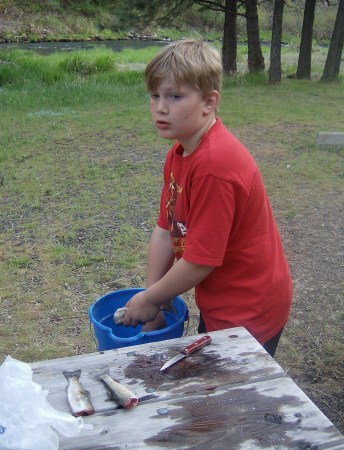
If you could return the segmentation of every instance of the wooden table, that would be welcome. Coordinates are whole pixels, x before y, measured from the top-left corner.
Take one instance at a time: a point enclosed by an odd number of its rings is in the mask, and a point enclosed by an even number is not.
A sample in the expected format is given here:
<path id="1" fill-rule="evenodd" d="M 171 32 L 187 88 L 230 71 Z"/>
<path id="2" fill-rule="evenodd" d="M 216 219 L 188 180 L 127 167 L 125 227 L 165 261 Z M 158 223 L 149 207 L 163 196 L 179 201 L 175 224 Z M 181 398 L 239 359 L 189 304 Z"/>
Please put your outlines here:
<path id="1" fill-rule="evenodd" d="M 32 363 L 33 380 L 49 391 L 48 400 L 58 410 L 69 412 L 66 393 L 67 381 L 63 375 L 64 370 L 82 370 L 81 381 L 85 389 L 89 390 L 97 413 L 83 418 L 84 422 L 93 425 L 93 429 L 73 438 L 60 437 L 60 449 L 84 450 L 129 449 L 205 449 L 233 450 L 240 449 L 344 449 L 344 437 L 282 369 L 243 327 L 208 333 L 212 338 L 212 343 L 176 364 L 163 373 L 158 370 L 166 360 L 173 356 L 184 346 L 201 336 L 191 336 L 97 353 Z M 105 387 L 95 376 L 108 367 L 111 376 L 127 386 L 140 398 L 139 406 L 129 410 L 119 409 L 115 401 L 108 401 Z"/>

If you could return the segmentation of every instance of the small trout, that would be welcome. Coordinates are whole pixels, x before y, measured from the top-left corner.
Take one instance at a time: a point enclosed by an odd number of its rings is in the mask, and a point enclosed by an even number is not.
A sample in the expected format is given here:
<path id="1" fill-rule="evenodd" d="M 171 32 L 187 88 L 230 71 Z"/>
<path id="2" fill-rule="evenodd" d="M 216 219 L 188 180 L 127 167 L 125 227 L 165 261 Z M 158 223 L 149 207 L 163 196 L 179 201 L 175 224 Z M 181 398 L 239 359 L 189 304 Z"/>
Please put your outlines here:
<path id="1" fill-rule="evenodd" d="M 127 409 L 134 407 L 138 404 L 138 400 L 137 396 L 126 387 L 113 379 L 106 373 L 98 375 L 98 377 L 105 385 L 107 387 L 109 396 L 115 400 L 123 407 Z"/>
<path id="2" fill-rule="evenodd" d="M 90 393 L 86 390 L 82 386 L 79 379 L 81 374 L 81 370 L 77 370 L 75 371 L 63 371 L 64 375 L 68 381 L 67 394 L 68 401 L 71 411 L 74 416 L 81 416 L 94 414 L 95 412 L 94 408 L 90 399 Z"/>

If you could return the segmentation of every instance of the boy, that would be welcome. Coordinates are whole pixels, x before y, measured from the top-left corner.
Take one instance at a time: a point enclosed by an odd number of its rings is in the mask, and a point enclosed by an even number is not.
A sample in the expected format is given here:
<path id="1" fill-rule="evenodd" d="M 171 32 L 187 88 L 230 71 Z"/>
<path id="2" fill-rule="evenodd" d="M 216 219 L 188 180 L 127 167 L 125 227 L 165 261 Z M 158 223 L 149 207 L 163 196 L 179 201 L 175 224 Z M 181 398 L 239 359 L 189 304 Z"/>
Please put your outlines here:
<path id="1" fill-rule="evenodd" d="M 162 191 L 159 218 L 150 240 L 148 256 L 147 289 L 135 295 L 127 304 L 128 308 L 123 324 L 130 327 L 144 322 L 146 331 L 163 327 L 163 316 L 159 309 L 171 299 L 195 287 L 195 300 L 200 312 L 199 332 L 208 332 L 238 326 L 245 326 L 273 357 L 281 333 L 289 315 L 292 296 L 292 284 L 280 237 L 258 167 L 246 149 L 224 126 L 217 116 L 222 78 L 221 58 L 216 50 L 199 40 L 189 39 L 172 43 L 162 49 L 147 66 L 145 76 L 150 98 L 150 109 L 153 121 L 160 137 L 177 141 L 167 155 L 164 170 L 164 186 Z"/>

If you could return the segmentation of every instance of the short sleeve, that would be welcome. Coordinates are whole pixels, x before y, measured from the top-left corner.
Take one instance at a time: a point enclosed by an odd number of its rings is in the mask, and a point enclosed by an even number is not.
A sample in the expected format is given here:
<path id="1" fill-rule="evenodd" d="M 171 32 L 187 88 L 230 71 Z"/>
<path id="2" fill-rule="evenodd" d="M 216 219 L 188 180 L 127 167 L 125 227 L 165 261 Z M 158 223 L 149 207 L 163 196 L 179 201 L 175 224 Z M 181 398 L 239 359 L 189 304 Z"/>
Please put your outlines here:
<path id="1" fill-rule="evenodd" d="M 195 180 L 190 191 L 190 208 L 187 227 L 187 234 L 185 250 L 183 256 L 184 260 L 194 263 L 215 266 L 221 266 L 227 248 L 229 236 L 231 231 L 235 212 L 235 191 L 232 182 L 218 178 L 212 175 L 208 175 Z"/>

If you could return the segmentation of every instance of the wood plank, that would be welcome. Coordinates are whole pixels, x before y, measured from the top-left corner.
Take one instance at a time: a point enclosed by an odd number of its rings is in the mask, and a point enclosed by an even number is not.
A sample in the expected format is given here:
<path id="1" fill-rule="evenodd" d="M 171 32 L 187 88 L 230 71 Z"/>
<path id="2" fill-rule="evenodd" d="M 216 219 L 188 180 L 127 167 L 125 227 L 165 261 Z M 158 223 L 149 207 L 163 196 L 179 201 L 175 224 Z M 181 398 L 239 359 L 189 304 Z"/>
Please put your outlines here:
<path id="1" fill-rule="evenodd" d="M 196 449 L 200 450 L 219 449 L 241 450 L 276 449 L 335 449 L 344 448 L 344 437 L 296 385 L 289 377 L 230 387 L 220 387 L 205 394 L 163 399 L 158 402 L 148 402 L 128 411 L 120 410 L 103 415 L 86 416 L 85 423 L 92 423 L 95 427 L 88 435 L 72 438 L 61 438 L 60 449 L 66 450 L 147 449 L 153 450 L 164 449 Z"/>
<path id="2" fill-rule="evenodd" d="M 148 344 L 117 349 L 104 352 L 32 363 L 34 381 L 38 383 L 45 389 L 49 391 L 48 400 L 57 409 L 63 411 L 69 411 L 65 392 L 67 385 L 67 381 L 63 375 L 63 370 L 82 370 L 81 381 L 85 389 L 90 391 L 93 404 L 97 412 L 113 410 L 118 405 L 114 402 L 109 402 L 105 388 L 96 376 L 101 372 L 108 370 L 111 376 L 127 386 L 139 397 L 154 400 L 159 400 L 173 396 L 183 396 L 202 391 L 207 392 L 221 386 L 250 383 L 285 376 L 284 371 L 264 350 L 258 343 L 244 328 L 240 327 L 211 333 L 212 343 L 170 368 L 164 374 L 159 371 L 164 362 L 175 355 L 183 346 L 197 339 L 199 335 L 191 336 Z"/>

